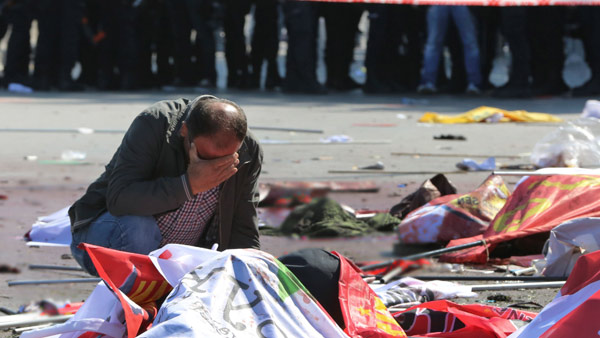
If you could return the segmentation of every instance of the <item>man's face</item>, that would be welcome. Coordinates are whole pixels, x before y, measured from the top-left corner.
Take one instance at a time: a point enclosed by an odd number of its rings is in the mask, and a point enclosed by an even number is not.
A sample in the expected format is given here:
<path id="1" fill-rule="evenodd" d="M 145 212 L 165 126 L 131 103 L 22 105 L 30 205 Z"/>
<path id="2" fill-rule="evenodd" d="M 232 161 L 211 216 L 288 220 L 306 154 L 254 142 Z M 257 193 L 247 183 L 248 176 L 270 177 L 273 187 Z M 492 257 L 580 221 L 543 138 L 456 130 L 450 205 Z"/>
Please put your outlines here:
<path id="1" fill-rule="evenodd" d="M 196 136 L 193 141 L 196 147 L 198 157 L 203 160 L 210 160 L 226 156 L 231 155 L 238 151 L 241 145 L 241 142 L 237 140 L 235 136 L 227 132 L 223 132 L 210 136 Z M 222 147 L 217 147 L 218 143 Z M 189 144 L 188 149 L 189 151 Z"/>

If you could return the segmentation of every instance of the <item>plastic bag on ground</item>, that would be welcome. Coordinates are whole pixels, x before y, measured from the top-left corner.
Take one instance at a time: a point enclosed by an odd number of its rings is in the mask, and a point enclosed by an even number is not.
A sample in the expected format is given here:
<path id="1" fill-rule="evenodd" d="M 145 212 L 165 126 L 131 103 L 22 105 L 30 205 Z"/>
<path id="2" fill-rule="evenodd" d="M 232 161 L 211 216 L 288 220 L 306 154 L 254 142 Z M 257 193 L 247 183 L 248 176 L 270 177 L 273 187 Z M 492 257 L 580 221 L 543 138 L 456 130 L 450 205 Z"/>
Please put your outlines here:
<path id="1" fill-rule="evenodd" d="M 598 137 L 600 134 L 600 120 L 592 118 L 580 118 L 574 121 L 571 121 L 561 126 L 541 139 L 533 148 L 530 158 L 532 163 L 537 166 L 542 168 L 547 167 L 596 167 L 600 166 L 600 141 Z"/>

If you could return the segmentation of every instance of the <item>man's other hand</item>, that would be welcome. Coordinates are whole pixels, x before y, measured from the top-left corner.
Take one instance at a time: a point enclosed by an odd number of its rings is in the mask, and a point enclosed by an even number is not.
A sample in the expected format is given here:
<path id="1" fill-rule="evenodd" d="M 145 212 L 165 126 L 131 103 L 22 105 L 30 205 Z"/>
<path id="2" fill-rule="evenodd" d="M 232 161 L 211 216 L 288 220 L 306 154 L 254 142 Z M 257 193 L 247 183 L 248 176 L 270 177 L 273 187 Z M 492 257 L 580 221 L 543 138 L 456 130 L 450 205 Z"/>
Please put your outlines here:
<path id="1" fill-rule="evenodd" d="M 195 144 L 192 141 L 189 150 L 189 155 L 190 161 L 187 172 L 191 187 L 194 195 L 208 190 L 218 185 L 234 175 L 237 171 L 236 166 L 239 164 L 238 153 L 210 160 L 204 160 L 199 158 Z"/>

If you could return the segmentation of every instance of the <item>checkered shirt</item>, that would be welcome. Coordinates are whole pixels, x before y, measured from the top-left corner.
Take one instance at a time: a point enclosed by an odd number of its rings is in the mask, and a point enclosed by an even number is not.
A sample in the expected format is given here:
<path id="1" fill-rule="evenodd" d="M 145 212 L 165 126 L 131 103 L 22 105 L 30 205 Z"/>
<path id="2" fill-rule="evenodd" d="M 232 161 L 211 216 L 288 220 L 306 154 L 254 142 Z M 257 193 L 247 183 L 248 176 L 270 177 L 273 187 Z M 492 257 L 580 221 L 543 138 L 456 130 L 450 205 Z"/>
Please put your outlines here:
<path id="1" fill-rule="evenodd" d="M 187 201 L 178 209 L 155 217 L 162 236 L 161 246 L 172 243 L 179 244 L 196 245 L 201 237 L 209 222 L 215 213 L 217 207 L 219 195 L 219 186 L 198 194 L 191 199 Z"/>

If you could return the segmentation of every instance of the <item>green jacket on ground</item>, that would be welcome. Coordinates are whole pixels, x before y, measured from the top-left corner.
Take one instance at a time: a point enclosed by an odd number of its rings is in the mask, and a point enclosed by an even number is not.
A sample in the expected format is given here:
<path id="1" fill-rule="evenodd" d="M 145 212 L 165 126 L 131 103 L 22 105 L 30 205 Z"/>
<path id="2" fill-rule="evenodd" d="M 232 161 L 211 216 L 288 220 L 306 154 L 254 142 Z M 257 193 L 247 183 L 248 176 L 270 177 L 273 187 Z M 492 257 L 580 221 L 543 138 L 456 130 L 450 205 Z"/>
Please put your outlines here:
<path id="1" fill-rule="evenodd" d="M 135 118 L 110 162 L 105 168 L 105 172 L 89 186 L 84 196 L 74 203 L 69 210 L 72 231 L 85 227 L 106 211 L 116 216 L 128 215 L 151 216 L 174 210 L 182 206 L 188 200 L 193 198 L 186 171 L 187 164 L 183 138 L 180 133 L 186 107 L 189 102 L 186 98 L 159 102 L 146 109 Z M 258 179 L 261 170 L 263 155 L 262 150 L 255 138 L 249 132 L 243 141 L 239 153 L 238 172 L 221 185 L 217 211 L 210 223 L 202 242 L 198 246 L 209 247 L 215 242 L 219 242 L 219 250 L 235 248 L 259 248 L 258 218 L 256 208 L 259 200 Z"/>

